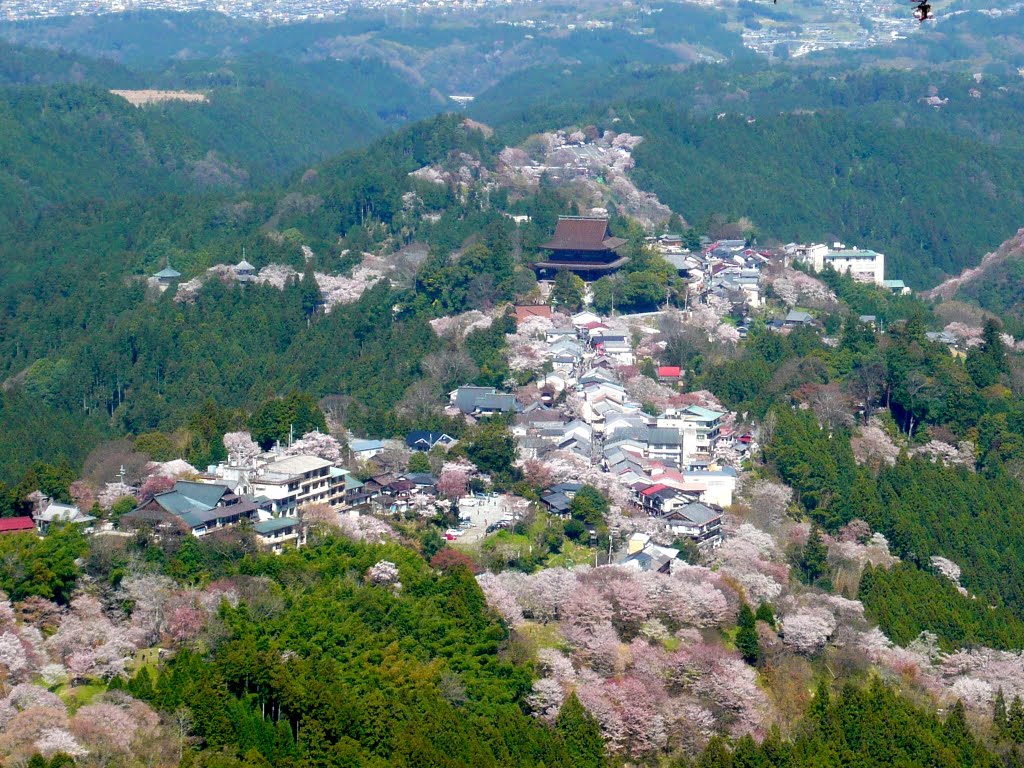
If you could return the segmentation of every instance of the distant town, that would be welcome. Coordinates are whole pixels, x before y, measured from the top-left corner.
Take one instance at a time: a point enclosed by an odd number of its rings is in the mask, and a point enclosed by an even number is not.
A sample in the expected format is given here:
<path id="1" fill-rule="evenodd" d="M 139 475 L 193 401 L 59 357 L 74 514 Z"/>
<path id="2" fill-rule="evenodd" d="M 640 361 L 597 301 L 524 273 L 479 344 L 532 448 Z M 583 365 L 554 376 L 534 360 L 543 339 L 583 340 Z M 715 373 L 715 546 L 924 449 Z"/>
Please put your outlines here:
<path id="1" fill-rule="evenodd" d="M 434 15 L 495 13 L 494 23 L 539 31 L 568 32 L 578 29 L 610 29 L 619 27 L 632 34 L 645 37 L 655 31 L 642 20 L 657 15 L 663 8 L 642 5 L 623 17 L 619 8 L 612 12 L 588 8 L 591 18 L 534 0 L 306 0 L 88 0 L 10 0 L 0 10 L 0 21 L 14 22 L 73 16 L 91 16 L 138 11 L 210 12 L 272 24 L 286 24 L 337 19 L 353 11 L 401 11 L 401 22 L 407 22 L 405 12 Z M 818 51 L 833 49 L 862 49 L 902 39 L 919 31 L 903 7 L 877 0 L 839 0 L 825 8 L 798 7 L 775 18 L 763 17 L 750 23 L 734 20 L 747 48 L 767 56 L 799 57 Z M 732 17 L 736 7 L 716 0 L 702 0 L 695 4 L 719 7 Z"/>

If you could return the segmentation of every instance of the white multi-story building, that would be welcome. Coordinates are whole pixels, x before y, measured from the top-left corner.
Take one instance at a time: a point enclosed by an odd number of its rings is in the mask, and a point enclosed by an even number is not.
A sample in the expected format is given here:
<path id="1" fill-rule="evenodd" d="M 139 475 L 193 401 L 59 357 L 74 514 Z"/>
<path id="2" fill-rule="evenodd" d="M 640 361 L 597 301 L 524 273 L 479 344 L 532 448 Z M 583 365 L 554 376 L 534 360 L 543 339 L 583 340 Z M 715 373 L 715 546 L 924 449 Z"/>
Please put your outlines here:
<path id="1" fill-rule="evenodd" d="M 251 492 L 257 496 L 264 496 L 272 502 L 273 513 L 280 515 L 295 515 L 300 507 L 310 504 L 321 503 L 340 507 L 344 502 L 347 472 L 334 467 L 330 461 L 314 456 L 299 455 L 278 459 L 259 468 L 250 478 Z"/>
<path id="2" fill-rule="evenodd" d="M 222 464 L 212 468 L 201 478 L 206 482 L 226 484 L 239 493 L 270 500 L 272 515 L 295 517 L 302 506 L 321 503 L 336 507 L 349 506 L 353 495 L 361 485 L 349 471 L 317 456 L 303 455 L 276 457 L 270 454 L 257 459 L 254 466 L 238 466 L 231 464 Z"/>
<path id="3" fill-rule="evenodd" d="M 680 409 L 669 409 L 657 417 L 657 427 L 675 429 L 680 433 L 682 441 L 681 465 L 685 466 L 694 460 L 706 461 L 710 458 L 712 450 L 719 437 L 721 422 L 724 413 L 695 405 Z"/>
<path id="4" fill-rule="evenodd" d="M 848 273 L 854 280 L 881 286 L 885 284 L 885 255 L 872 250 L 848 247 L 836 241 L 830 249 L 821 244 L 810 245 L 797 251 L 797 257 L 809 264 L 818 272 L 822 271 L 827 263 L 838 272 Z"/>

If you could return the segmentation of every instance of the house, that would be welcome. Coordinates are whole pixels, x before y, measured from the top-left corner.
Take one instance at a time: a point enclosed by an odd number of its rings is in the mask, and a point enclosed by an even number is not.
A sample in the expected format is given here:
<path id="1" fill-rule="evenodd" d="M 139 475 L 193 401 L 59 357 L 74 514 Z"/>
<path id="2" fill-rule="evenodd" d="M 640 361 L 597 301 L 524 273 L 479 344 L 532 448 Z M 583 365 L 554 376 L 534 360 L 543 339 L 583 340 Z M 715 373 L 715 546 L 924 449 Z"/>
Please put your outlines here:
<path id="1" fill-rule="evenodd" d="M 657 516 L 657 521 L 674 534 L 692 539 L 699 544 L 717 544 L 721 538 L 722 511 L 698 502 L 691 502 L 680 506 L 674 506 L 670 509 Z"/>
<path id="2" fill-rule="evenodd" d="M 557 484 L 553 486 L 552 485 L 548 492 L 557 492 L 565 494 L 570 499 L 574 498 L 578 491 L 583 488 L 583 483 L 570 481 Z"/>
<path id="3" fill-rule="evenodd" d="M 353 458 L 362 461 L 370 459 L 386 450 L 384 442 L 380 440 L 356 438 L 348 442 L 348 447 Z"/>
<path id="4" fill-rule="evenodd" d="M 677 366 L 659 366 L 657 369 L 657 377 L 660 382 L 667 383 L 677 383 L 681 380 L 683 375 L 681 367 Z"/>
<path id="5" fill-rule="evenodd" d="M 410 473 L 402 476 L 402 479 L 406 480 L 414 484 L 416 490 L 432 494 L 436 492 L 437 480 L 434 476 L 428 473 Z"/>
<path id="6" fill-rule="evenodd" d="M 261 511 L 269 518 L 270 503 L 264 499 L 255 499 L 238 495 L 226 484 L 206 483 L 180 480 L 175 483 L 173 490 L 158 494 L 120 518 L 119 525 L 124 528 L 151 527 L 158 531 L 189 533 L 199 538 L 213 531 L 237 525 L 243 521 L 259 521 Z"/>
<path id="7" fill-rule="evenodd" d="M 674 466 L 679 466 L 682 459 L 683 438 L 681 432 L 677 429 L 658 427 L 649 427 L 647 435 L 647 457 Z"/>
<path id="8" fill-rule="evenodd" d="M 515 317 L 517 323 L 521 323 L 528 318 L 535 317 L 550 319 L 553 314 L 551 307 L 544 305 L 517 305 L 515 308 Z"/>
<path id="9" fill-rule="evenodd" d="M 783 322 L 783 326 L 792 328 L 795 327 L 812 325 L 814 321 L 812 316 L 808 313 L 804 311 L 791 310 L 786 316 Z"/>
<path id="10" fill-rule="evenodd" d="M 541 496 L 541 501 L 547 508 L 551 514 L 565 518 L 570 516 L 571 504 L 571 498 L 566 494 L 562 492 L 552 490 Z"/>
<path id="11" fill-rule="evenodd" d="M 252 527 L 256 535 L 258 544 L 262 547 L 279 554 L 287 547 L 297 547 L 301 545 L 300 522 L 297 518 L 283 517 L 261 521 Z"/>
<path id="12" fill-rule="evenodd" d="M 493 387 L 483 387 L 467 385 L 449 393 L 450 402 L 463 414 L 476 416 L 489 415 L 500 413 L 514 413 L 522 409 L 514 395 L 500 393 Z"/>
<path id="13" fill-rule="evenodd" d="M 633 533 L 627 542 L 626 548 L 621 554 L 618 560 L 618 564 L 624 567 L 637 569 L 643 571 L 651 571 L 661 573 L 670 573 L 672 562 L 676 560 L 679 553 L 678 549 L 658 545 L 652 541 L 650 535 L 642 533 Z"/>
<path id="14" fill-rule="evenodd" d="M 414 451 L 427 452 L 437 445 L 441 445 L 446 449 L 455 443 L 456 439 L 446 433 L 437 431 L 415 430 L 408 433 L 405 440 L 407 447 Z"/>
<path id="15" fill-rule="evenodd" d="M 547 343 L 551 344 L 555 342 L 568 339 L 569 340 L 575 341 L 578 335 L 575 328 L 569 327 L 571 328 L 560 328 L 552 329 L 546 332 L 545 339 Z"/>
<path id="16" fill-rule="evenodd" d="M 25 517 L 16 517 L 0 518 L 0 534 L 9 534 L 29 532 L 36 532 L 36 525 L 31 517 L 23 516 Z"/>
<path id="17" fill-rule="evenodd" d="M 611 333 L 602 333 L 591 337 L 591 343 L 594 350 L 610 359 L 615 365 L 633 365 L 635 361 L 631 340 L 623 334 Z"/>
<path id="18" fill-rule="evenodd" d="M 619 255 L 617 251 L 628 243 L 625 239 L 610 236 L 607 218 L 566 216 L 559 218 L 552 239 L 539 247 L 551 252 L 547 258 L 536 262 L 532 265 L 540 277 L 551 277 L 560 271 L 570 271 L 586 279 L 594 279 L 617 270 L 628 261 L 628 257 Z"/>
<path id="19" fill-rule="evenodd" d="M 88 531 L 92 529 L 92 525 L 95 521 L 96 517 L 83 513 L 77 506 L 56 502 L 50 502 L 48 506 L 34 516 L 35 523 L 41 534 L 46 534 L 53 523 L 64 524 L 68 523 L 79 526 Z"/>
<path id="20" fill-rule="evenodd" d="M 581 329 L 592 323 L 600 323 L 602 317 L 591 311 L 585 310 L 576 314 L 571 317 L 571 322 L 574 328 Z"/>
<path id="21" fill-rule="evenodd" d="M 947 331 L 940 331 L 938 332 L 926 332 L 925 337 L 930 341 L 947 345 L 948 346 L 956 346 L 959 342 L 958 338 L 953 334 Z"/>
<path id="22" fill-rule="evenodd" d="M 881 285 L 895 294 L 903 296 L 911 294 L 911 289 L 905 284 L 903 280 L 896 279 L 894 280 L 883 280 Z"/>
<path id="23" fill-rule="evenodd" d="M 810 264 L 816 272 L 821 272 L 827 264 L 838 272 L 849 274 L 855 281 L 869 283 L 882 286 L 885 280 L 885 255 L 869 249 L 850 248 L 836 241 L 831 249 L 821 245 L 815 245 L 796 251 L 796 257 Z"/>

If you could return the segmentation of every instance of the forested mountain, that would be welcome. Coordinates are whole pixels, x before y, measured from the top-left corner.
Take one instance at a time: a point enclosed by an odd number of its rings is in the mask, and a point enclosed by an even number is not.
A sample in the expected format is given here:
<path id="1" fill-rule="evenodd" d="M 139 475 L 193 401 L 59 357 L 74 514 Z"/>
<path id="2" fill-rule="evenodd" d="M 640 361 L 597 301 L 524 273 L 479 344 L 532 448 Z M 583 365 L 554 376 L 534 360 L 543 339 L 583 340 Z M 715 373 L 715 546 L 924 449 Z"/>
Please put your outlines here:
<path id="1" fill-rule="evenodd" d="M 974 263 L 1019 227 L 1017 208 L 1024 192 L 1017 181 L 1024 158 L 1024 144 L 1016 118 L 1024 97 L 1018 82 L 994 77 L 980 85 L 967 75 L 934 73 L 923 83 L 918 75 L 884 70 L 860 72 L 784 66 L 772 69 L 742 63 L 724 67 L 698 66 L 681 73 L 655 69 L 621 69 L 611 72 L 543 67 L 515 74 L 473 102 L 471 115 L 505 128 L 504 139 L 515 142 L 550 125 L 592 124 L 645 136 L 636 153 L 635 179 L 693 222 L 706 222 L 712 214 L 749 218 L 758 230 L 782 241 L 797 239 L 840 240 L 878 248 L 886 253 L 894 275 L 906 276 L 909 283 L 924 288 Z M 930 88 L 949 100 L 938 109 L 925 104 Z M 957 172 L 958 185 L 947 184 L 947 171 L 970 158 Z M 972 201 L 989 201 L 975 210 Z M 968 93 L 978 87 L 979 100 Z"/>
<path id="2" fill-rule="evenodd" d="M 1003 72 L 930 74 L 745 60 L 737 32 L 708 9 L 673 5 L 655 22 L 622 8 L 616 29 L 530 30 L 431 20 L 406 26 L 373 15 L 272 29 L 215 15 L 138 14 L 4 26 L 8 36 L 80 52 L 12 48 L 0 71 L 0 517 L 13 528 L 43 494 L 95 513 L 102 536 L 68 526 L 0 535 L 0 759 L 33 768 L 459 766 L 734 768 L 872 766 L 1016 768 L 1024 745 L 1024 365 L 1014 316 L 1020 241 L 1009 241 L 991 274 L 960 284 L 961 293 L 1005 318 L 807 268 L 771 243 L 839 239 L 887 252 L 887 275 L 924 287 L 960 270 L 1017 229 L 1024 192 L 1023 88 Z M 447 407 L 452 389 L 475 383 L 582 428 L 583 393 L 555 392 L 547 342 L 587 303 L 629 340 L 630 365 L 579 353 L 620 386 L 630 429 L 645 437 L 664 411 L 703 402 L 722 410 L 721 483 L 738 480 L 729 509 L 703 508 L 726 519 L 719 547 L 703 547 L 636 508 L 633 477 L 677 477 L 650 457 L 629 461 L 629 485 L 593 459 L 607 448 L 592 431 L 583 452 L 515 441 L 513 415 L 465 418 Z M 303 504 L 300 516 L 173 531 L 131 521 L 174 482 L 150 461 L 174 463 L 182 476 L 277 445 L 287 455 L 323 454 L 358 492 L 360 510 Z M 559 217 L 604 206 L 627 263 L 589 286 L 567 272 L 541 287 L 531 267 Z M 650 243 L 669 227 L 696 253 L 704 242 L 737 239 L 699 282 Z M 134 107 L 109 91 L 115 86 L 203 92 L 208 101 Z M 756 303 L 727 287 L 702 285 L 748 259 L 760 276 Z M 646 536 L 670 568 L 604 566 Z M 411 430 L 445 432 L 456 444 L 413 455 L 400 447 Z M 442 114 L 452 89 L 492 86 L 464 113 Z M 581 481 L 562 515 L 540 503 L 558 483 Z M 266 523 L 298 528 L 282 555 L 267 553 Z M 460 505 L 484 518 L 476 542 L 459 541 Z M 395 439 L 378 456 L 357 459 L 354 438 Z M 617 178 L 577 162 L 584 155 L 615 155 Z M 518 320 L 512 304 L 548 304 L 553 316 Z M 363 504 L 404 472 L 405 496 Z M 649 205 L 648 230 L 626 210 L 633 197 Z"/>
<path id="3" fill-rule="evenodd" d="M 113 61 L 106 59 L 96 59 L 59 49 L 54 50 L 17 45 L 0 41 L 0 85 L 46 85 L 58 83 L 80 83 L 103 84 L 110 88 L 125 88 L 142 87 L 146 81 L 144 77 Z"/>
<path id="4" fill-rule="evenodd" d="M 3 86 L 0 118 L 0 186 L 5 192 L 0 203 L 0 221 L 30 225 L 36 216 L 54 206 L 83 203 L 92 199 L 117 200 L 165 193 L 267 185 L 330 155 L 366 142 L 393 126 L 437 111 L 438 103 L 379 63 L 370 61 L 322 62 L 306 66 L 271 58 L 175 65 L 159 75 L 130 73 L 113 65 L 94 68 L 94 62 L 40 54 L 38 61 L 23 50 L 20 59 L 42 75 L 31 75 L 18 64 L 12 64 L 12 85 Z M 138 108 L 106 88 L 134 88 L 144 87 L 205 93 L 206 102 L 165 102 Z M 23 85 L 27 82 L 77 79 L 64 71 L 83 69 L 82 79 L 91 84 Z"/>

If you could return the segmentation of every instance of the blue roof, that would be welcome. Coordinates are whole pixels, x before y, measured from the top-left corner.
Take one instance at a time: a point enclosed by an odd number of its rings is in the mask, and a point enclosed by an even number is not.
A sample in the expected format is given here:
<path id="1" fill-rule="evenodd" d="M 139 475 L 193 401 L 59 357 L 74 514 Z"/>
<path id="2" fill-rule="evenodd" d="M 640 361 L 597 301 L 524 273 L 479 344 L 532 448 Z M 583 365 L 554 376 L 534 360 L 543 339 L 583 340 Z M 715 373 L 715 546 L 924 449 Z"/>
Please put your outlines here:
<path id="1" fill-rule="evenodd" d="M 379 450 L 384 448 L 384 444 L 382 440 L 364 439 L 354 439 L 349 442 L 349 448 L 355 452 L 359 452 L 373 450 Z"/>

